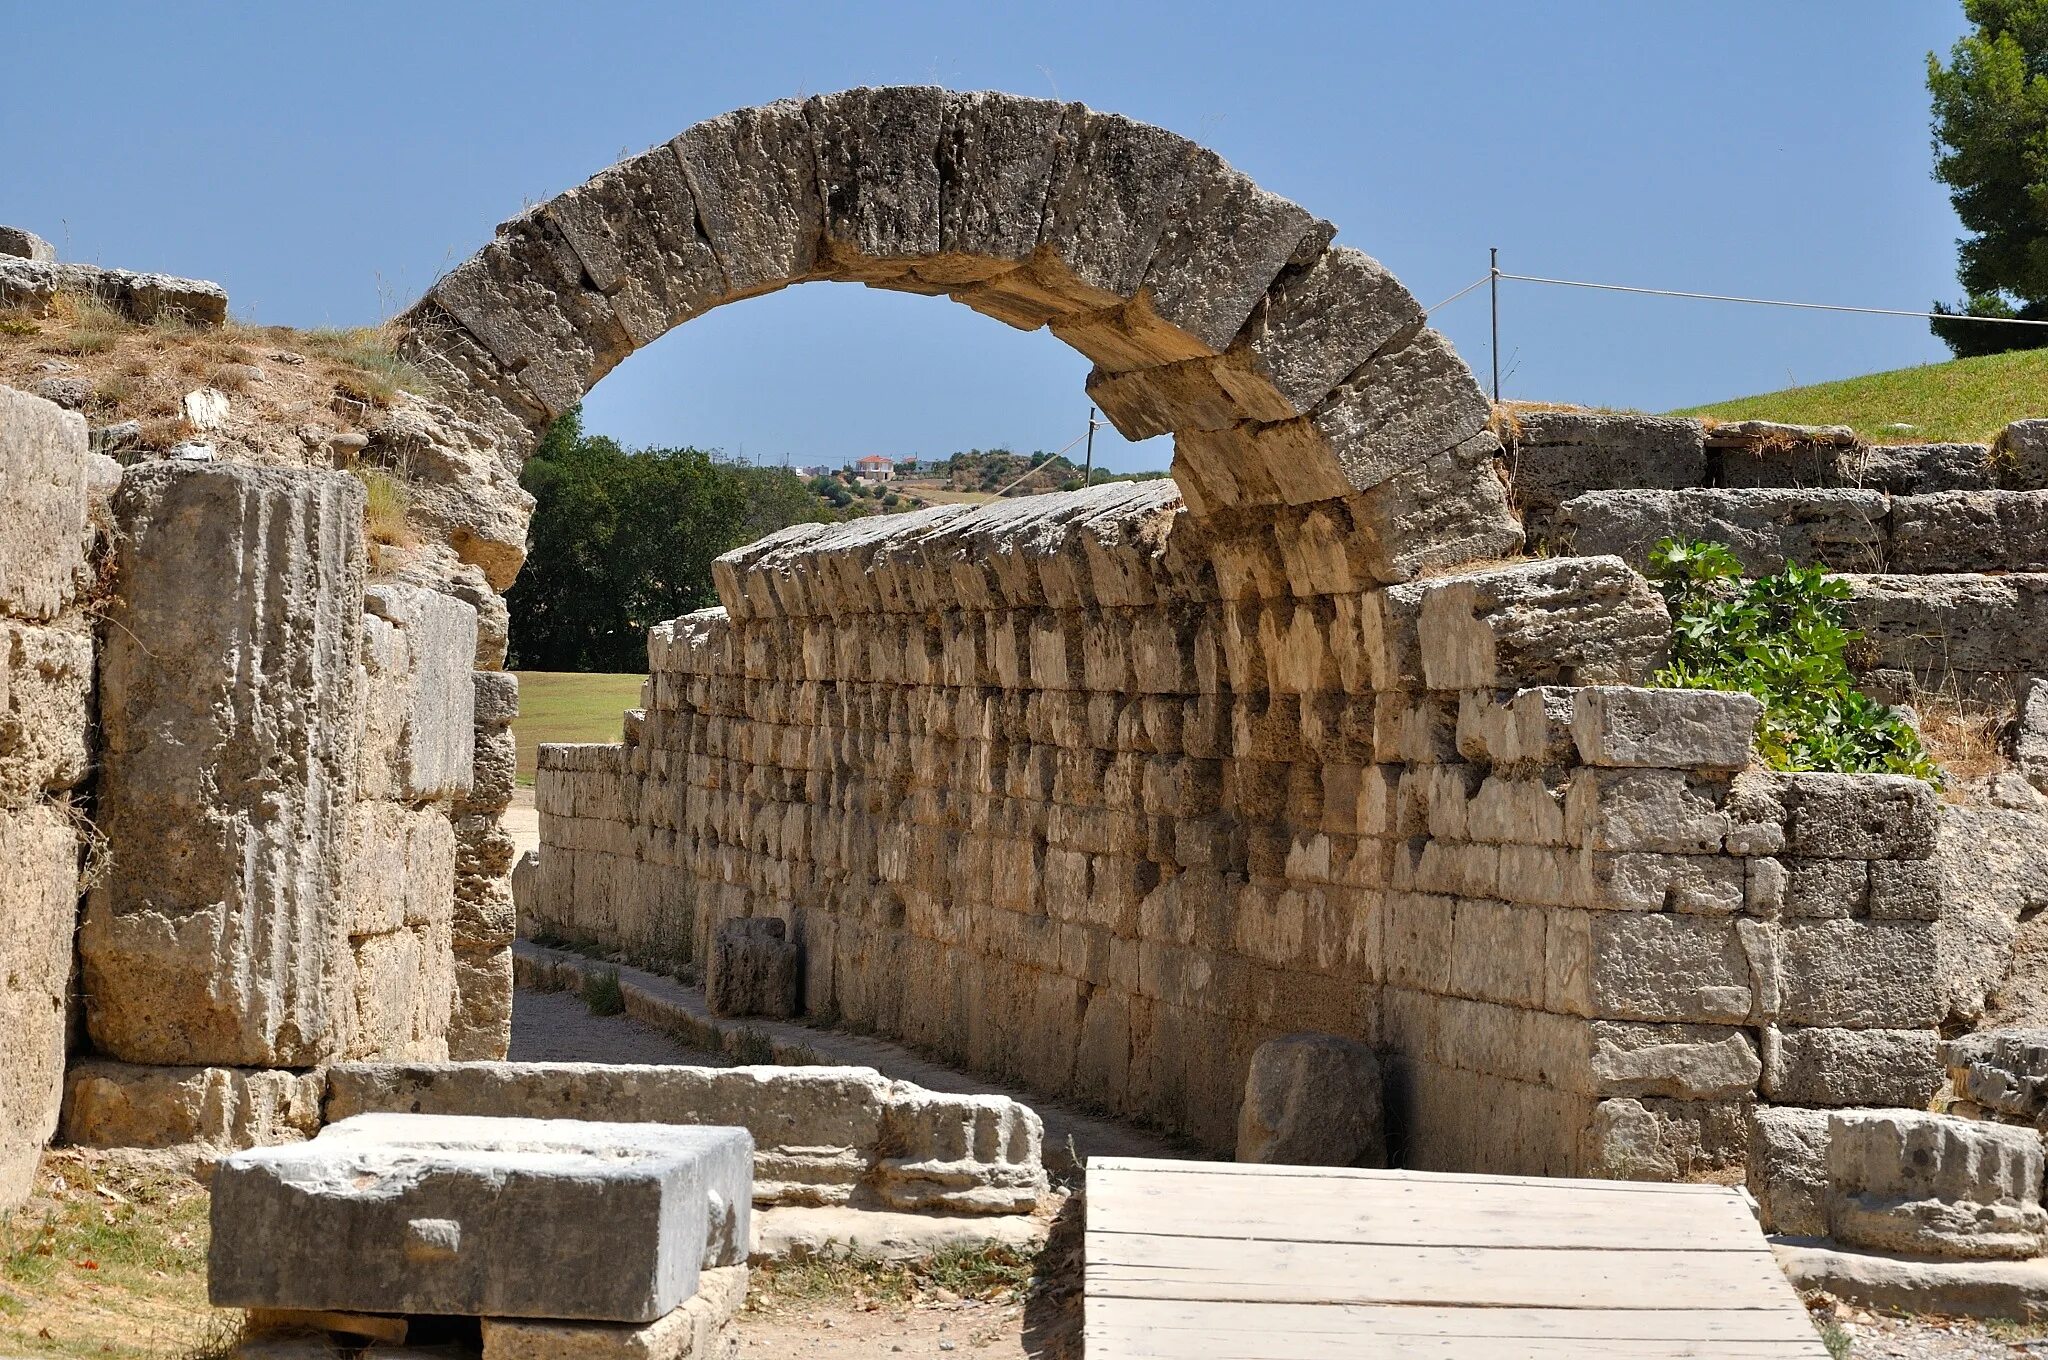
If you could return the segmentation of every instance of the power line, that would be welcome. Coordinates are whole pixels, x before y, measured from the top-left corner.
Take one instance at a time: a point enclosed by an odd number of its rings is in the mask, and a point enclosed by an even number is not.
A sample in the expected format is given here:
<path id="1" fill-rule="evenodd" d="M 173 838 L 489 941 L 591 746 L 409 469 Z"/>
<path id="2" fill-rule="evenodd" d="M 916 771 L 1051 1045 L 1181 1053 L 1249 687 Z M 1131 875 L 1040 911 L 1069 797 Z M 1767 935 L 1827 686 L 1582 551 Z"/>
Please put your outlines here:
<path id="1" fill-rule="evenodd" d="M 1964 313 L 1946 313 L 1807 302 L 1613 284 L 1525 275 L 1502 271 L 1483 277 L 1430 309 L 1431 313 L 1471 292 L 1493 278 L 1544 285 L 1643 295 L 1855 314 L 1893 316 L 1934 320 L 1953 320 L 2029 326 L 2048 326 L 2048 320 L 1981 316 Z"/>

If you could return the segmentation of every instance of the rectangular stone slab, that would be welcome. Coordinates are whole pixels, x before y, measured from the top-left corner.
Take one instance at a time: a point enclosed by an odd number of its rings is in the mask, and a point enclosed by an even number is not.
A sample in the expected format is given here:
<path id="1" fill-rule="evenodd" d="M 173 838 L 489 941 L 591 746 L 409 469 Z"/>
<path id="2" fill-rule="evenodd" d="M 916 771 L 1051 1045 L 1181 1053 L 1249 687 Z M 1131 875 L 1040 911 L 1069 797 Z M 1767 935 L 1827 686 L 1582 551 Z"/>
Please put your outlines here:
<path id="1" fill-rule="evenodd" d="M 750 1227 L 752 1141 L 745 1129 L 371 1113 L 337 1122 L 308 1143 L 242 1152 L 222 1162 L 213 1183 L 209 1292 L 215 1306 L 645 1323 L 660 1317 L 696 1293 L 700 1269 L 744 1262 Z"/>

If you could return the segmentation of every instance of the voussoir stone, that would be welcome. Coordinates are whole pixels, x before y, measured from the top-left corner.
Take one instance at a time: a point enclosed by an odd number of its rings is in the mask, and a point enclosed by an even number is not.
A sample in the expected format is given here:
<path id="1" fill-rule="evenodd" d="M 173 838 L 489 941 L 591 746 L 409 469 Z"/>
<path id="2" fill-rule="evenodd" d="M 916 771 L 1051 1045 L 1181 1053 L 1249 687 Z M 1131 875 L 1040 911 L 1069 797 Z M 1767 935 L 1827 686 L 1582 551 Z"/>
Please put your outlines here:
<path id="1" fill-rule="evenodd" d="M 209 1295 L 215 1306 L 647 1323 L 665 1315 L 696 1293 L 701 1268 L 743 1264 L 749 1247 L 752 1141 L 743 1129 L 373 1114 L 333 1123 L 308 1143 L 236 1153 L 221 1164 L 213 1179 Z"/>
<path id="2" fill-rule="evenodd" d="M 91 892 L 81 936 L 91 1034 L 101 1052 L 133 1062 L 310 1065 L 335 1052 L 347 979 L 346 923 L 340 895 L 349 811 L 355 799 L 364 560 L 362 483 L 349 475 L 165 461 L 130 470 L 113 502 L 118 592 L 100 661 L 101 767 L 97 818 L 114 866 Z"/>

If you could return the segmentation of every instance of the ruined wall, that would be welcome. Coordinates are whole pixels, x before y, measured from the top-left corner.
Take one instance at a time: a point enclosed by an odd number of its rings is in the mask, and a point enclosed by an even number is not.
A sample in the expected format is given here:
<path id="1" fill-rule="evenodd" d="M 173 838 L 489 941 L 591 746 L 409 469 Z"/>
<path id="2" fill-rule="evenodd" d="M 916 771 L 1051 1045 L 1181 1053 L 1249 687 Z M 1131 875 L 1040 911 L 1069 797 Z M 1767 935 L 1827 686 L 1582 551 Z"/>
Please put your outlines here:
<path id="1" fill-rule="evenodd" d="M 93 677 L 91 631 L 82 607 L 90 542 L 87 432 L 82 419 L 39 399 L 0 386 L 0 503 L 8 508 L 0 530 L 0 1213 L 26 1197 L 40 1150 L 56 1127 L 69 1023 L 72 948 L 86 827 L 73 791 L 87 779 Z"/>

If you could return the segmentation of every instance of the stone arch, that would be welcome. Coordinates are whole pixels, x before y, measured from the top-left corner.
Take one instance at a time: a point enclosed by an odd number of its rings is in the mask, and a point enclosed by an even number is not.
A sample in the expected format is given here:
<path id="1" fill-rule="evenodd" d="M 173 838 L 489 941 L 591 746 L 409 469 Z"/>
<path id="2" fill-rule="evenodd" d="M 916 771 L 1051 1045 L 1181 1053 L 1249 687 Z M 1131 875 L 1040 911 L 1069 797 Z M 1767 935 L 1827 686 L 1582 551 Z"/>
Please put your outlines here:
<path id="1" fill-rule="evenodd" d="M 1131 438 L 1175 435 L 1174 475 L 1190 513 L 1211 520 L 1378 493 L 1359 525 L 1383 538 L 1384 579 L 1513 550 L 1521 541 L 1496 474 L 1488 405 L 1469 371 L 1402 285 L 1371 256 L 1332 243 L 1333 225 L 1262 189 L 1214 154 L 1170 132 L 1077 104 L 933 87 L 882 87 L 783 101 L 717 116 L 500 226 L 493 241 L 439 281 L 404 317 L 403 351 L 519 460 L 548 423 L 629 354 L 707 309 L 807 280 L 833 280 L 950 298 L 1022 330 L 1044 328 L 1094 361 L 1087 390 L 1118 429 Z"/>

